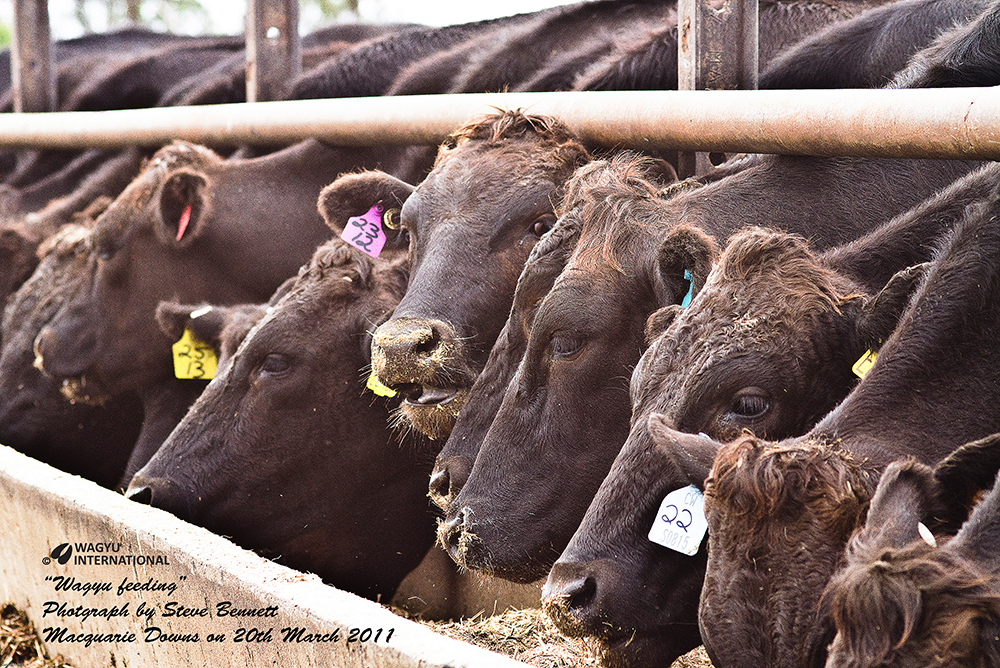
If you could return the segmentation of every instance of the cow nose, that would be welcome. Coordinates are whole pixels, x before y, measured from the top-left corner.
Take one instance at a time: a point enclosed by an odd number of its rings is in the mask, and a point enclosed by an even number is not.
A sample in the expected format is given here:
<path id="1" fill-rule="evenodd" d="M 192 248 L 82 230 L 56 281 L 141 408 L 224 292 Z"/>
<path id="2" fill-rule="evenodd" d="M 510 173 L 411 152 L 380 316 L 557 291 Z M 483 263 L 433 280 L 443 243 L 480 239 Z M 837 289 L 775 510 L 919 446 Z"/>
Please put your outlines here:
<path id="1" fill-rule="evenodd" d="M 596 607 L 598 585 L 597 576 L 580 564 L 557 561 L 550 572 L 542 591 L 542 608 L 564 634 L 573 637 L 588 635 L 588 630 L 597 616 Z"/>
<path id="2" fill-rule="evenodd" d="M 380 355 L 385 358 L 387 366 L 391 366 L 393 360 L 410 361 L 430 356 L 441 342 L 441 330 L 430 320 L 401 318 L 388 321 L 376 329 L 372 341 L 373 355 Z"/>
<path id="3" fill-rule="evenodd" d="M 129 500 L 146 505 L 150 505 L 152 501 L 152 490 L 149 486 L 142 486 L 134 487 L 130 486 L 126 492 L 126 496 Z"/>
<path id="4" fill-rule="evenodd" d="M 471 466 L 465 457 L 448 457 L 443 459 L 439 457 L 432 472 L 429 484 L 429 495 L 431 499 L 438 507 L 447 512 L 453 500 L 461 490 L 470 475 Z"/>

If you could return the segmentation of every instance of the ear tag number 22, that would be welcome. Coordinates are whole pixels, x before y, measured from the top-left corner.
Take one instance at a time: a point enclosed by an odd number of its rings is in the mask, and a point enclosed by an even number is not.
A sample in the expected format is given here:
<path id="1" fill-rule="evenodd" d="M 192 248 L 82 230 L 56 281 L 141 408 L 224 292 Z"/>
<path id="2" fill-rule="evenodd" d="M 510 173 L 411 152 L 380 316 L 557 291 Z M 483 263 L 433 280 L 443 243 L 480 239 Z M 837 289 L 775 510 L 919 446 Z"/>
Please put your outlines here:
<path id="1" fill-rule="evenodd" d="M 707 530 L 707 522 L 704 512 L 704 498 L 702 492 L 696 487 L 692 485 L 667 493 L 661 504 L 648 535 L 650 541 L 689 556 L 696 555 Z"/>
<path id="2" fill-rule="evenodd" d="M 382 227 L 382 206 L 376 205 L 361 216 L 354 216 L 350 217 L 341 235 L 341 239 L 374 258 L 378 257 L 386 242 L 387 237 Z"/>
<path id="3" fill-rule="evenodd" d="M 212 379 L 215 375 L 217 368 L 217 356 L 212 346 L 194 337 L 190 329 L 185 329 L 181 338 L 172 345 L 174 369 L 175 377 L 179 379 Z"/>

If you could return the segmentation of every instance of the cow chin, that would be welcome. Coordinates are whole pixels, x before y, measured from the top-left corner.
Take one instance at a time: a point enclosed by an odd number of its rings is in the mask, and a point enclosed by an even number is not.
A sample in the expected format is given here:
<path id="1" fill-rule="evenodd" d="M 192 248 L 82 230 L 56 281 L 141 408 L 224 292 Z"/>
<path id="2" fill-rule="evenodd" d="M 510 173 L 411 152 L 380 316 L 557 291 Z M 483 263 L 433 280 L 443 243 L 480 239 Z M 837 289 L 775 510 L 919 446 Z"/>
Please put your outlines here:
<path id="1" fill-rule="evenodd" d="M 99 384 L 91 380 L 85 376 L 63 379 L 60 387 L 60 391 L 63 396 L 72 403 L 79 403 L 94 406 L 100 406 L 110 401 L 112 397 L 102 391 Z"/>
<path id="2" fill-rule="evenodd" d="M 422 404 L 405 401 L 400 404 L 393 425 L 398 428 L 410 428 L 424 435 L 431 440 L 443 442 L 448 438 L 455 424 L 458 415 L 468 396 L 468 389 L 463 388 L 457 390 L 454 395 L 447 402 Z"/>

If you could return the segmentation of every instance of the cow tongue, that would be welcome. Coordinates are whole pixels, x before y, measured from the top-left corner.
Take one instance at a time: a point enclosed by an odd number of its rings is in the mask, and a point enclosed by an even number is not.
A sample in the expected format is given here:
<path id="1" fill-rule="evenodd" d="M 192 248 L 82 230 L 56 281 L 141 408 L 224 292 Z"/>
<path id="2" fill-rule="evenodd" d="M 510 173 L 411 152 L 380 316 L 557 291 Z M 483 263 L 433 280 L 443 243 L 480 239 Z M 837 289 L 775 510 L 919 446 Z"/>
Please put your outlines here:
<path id="1" fill-rule="evenodd" d="M 435 405 L 446 404 L 455 398 L 457 391 L 453 388 L 440 388 L 421 386 L 421 392 L 418 396 L 416 391 L 407 396 L 405 402 L 414 405 Z"/>

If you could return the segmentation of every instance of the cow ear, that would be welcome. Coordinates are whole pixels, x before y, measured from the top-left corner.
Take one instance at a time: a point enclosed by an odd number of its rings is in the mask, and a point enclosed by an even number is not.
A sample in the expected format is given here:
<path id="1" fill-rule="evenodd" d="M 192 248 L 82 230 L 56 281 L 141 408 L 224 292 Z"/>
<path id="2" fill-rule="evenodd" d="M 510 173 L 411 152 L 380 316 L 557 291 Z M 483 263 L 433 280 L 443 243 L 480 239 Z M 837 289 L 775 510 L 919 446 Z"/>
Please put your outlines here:
<path id="1" fill-rule="evenodd" d="M 687 434 L 676 430 L 662 414 L 652 414 L 647 421 L 647 430 L 659 450 L 668 456 L 679 470 L 687 477 L 690 483 L 704 491 L 704 482 L 710 472 L 717 453 L 722 444 L 704 435 Z"/>
<path id="2" fill-rule="evenodd" d="M 196 338 L 210 345 L 218 352 L 221 346 L 220 341 L 220 335 L 227 319 L 224 309 L 203 304 L 199 305 L 184 305 L 170 301 L 162 301 L 158 306 L 155 313 L 156 320 L 161 330 L 173 341 L 180 339 L 186 329 L 190 329 Z"/>
<path id="3" fill-rule="evenodd" d="M 644 335 L 647 346 L 651 345 L 653 341 L 666 331 L 683 309 L 679 304 L 671 304 L 654 311 L 647 319 Z"/>
<path id="4" fill-rule="evenodd" d="M 318 209 L 329 227 L 339 234 L 343 231 L 350 217 L 363 215 L 375 205 L 379 205 L 385 213 L 389 213 L 390 217 L 386 225 L 390 228 L 386 230 L 390 244 L 398 235 L 391 234 L 392 230 L 399 230 L 399 209 L 413 191 L 414 187 L 397 178 L 380 171 L 367 171 L 359 173 L 347 174 L 340 177 L 321 191 L 318 202 Z"/>
<path id="5" fill-rule="evenodd" d="M 852 543 L 852 550 L 862 549 L 870 553 L 876 553 L 886 548 L 898 549 L 923 536 L 925 540 L 934 541 L 926 534 L 927 528 L 920 529 L 920 524 L 938 515 L 938 487 L 930 468 L 911 458 L 893 462 L 884 471 L 871 500 L 865 524 Z"/>
<path id="6" fill-rule="evenodd" d="M 985 492 L 994 486 L 995 477 L 1000 469 L 1000 434 L 994 434 L 959 447 L 937 465 L 933 471 L 940 488 L 940 494 L 946 513 L 944 520 L 945 526 L 956 532 Z"/>
<path id="7" fill-rule="evenodd" d="M 884 342 L 895 329 L 912 296 L 931 264 L 929 261 L 898 271 L 876 295 L 862 306 L 858 320 L 857 332 L 862 345 L 874 349 Z"/>
<path id="8" fill-rule="evenodd" d="M 189 168 L 180 168 L 169 174 L 160 189 L 157 210 L 158 215 L 157 232 L 163 242 L 174 247 L 186 247 L 199 234 L 206 214 L 208 179 L 205 175 Z"/>
<path id="9" fill-rule="evenodd" d="M 1000 488 L 995 479 L 988 494 L 977 503 L 969 518 L 955 537 L 949 544 L 949 548 L 959 552 L 983 567 L 986 572 L 996 572 L 1000 567 L 1000 522 L 996 522 L 1000 514 Z M 991 447 L 996 447 L 1000 436 L 994 435 L 980 442 L 985 446 L 988 442 Z"/>
<path id="10" fill-rule="evenodd" d="M 712 238 L 697 228 L 681 225 L 672 230 L 661 243 L 658 259 L 658 279 L 654 281 L 661 305 L 678 304 L 685 306 L 703 286 L 718 254 L 717 246 Z"/>

